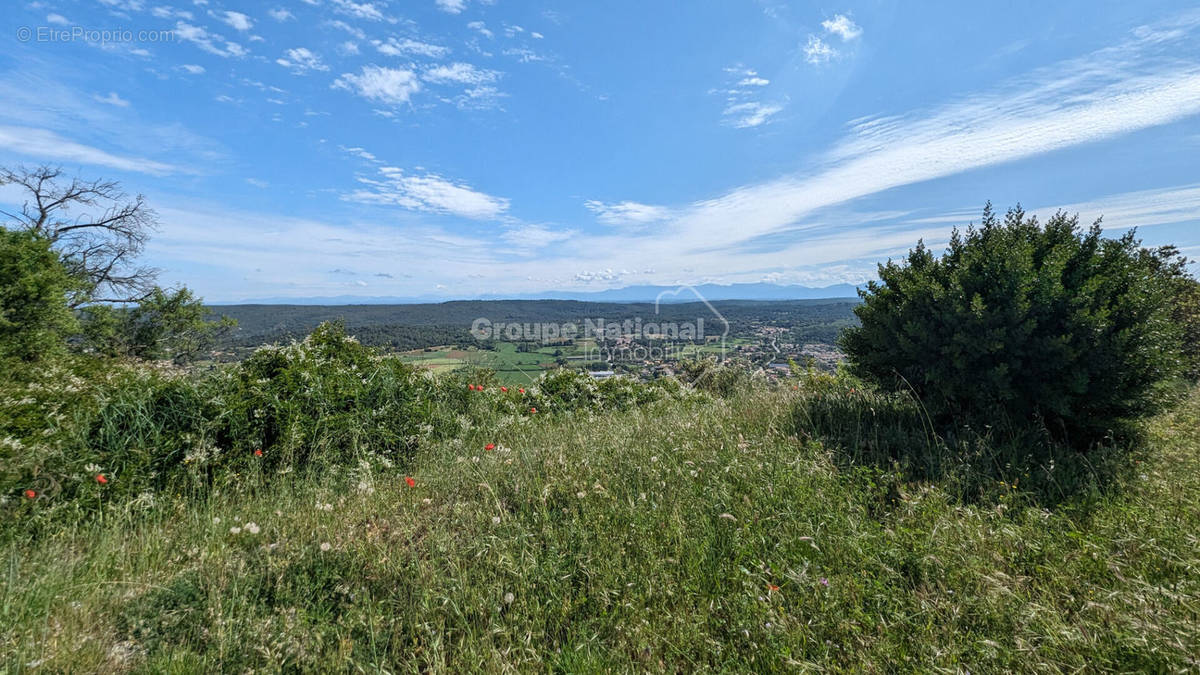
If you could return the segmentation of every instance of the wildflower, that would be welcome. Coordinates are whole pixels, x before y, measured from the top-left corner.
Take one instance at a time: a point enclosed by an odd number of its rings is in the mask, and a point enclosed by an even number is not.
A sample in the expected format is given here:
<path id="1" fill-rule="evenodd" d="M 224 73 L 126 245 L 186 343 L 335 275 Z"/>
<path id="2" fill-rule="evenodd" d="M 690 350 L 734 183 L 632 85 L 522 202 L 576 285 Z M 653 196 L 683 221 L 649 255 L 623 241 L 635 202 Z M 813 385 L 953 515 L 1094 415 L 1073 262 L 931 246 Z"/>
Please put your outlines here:
<path id="1" fill-rule="evenodd" d="M 244 525 L 244 529 L 250 534 L 255 535 L 260 532 L 260 528 L 257 524 L 253 522 L 249 522 Z"/>
<path id="2" fill-rule="evenodd" d="M 768 584 L 768 590 L 771 592 L 778 592 L 780 589 L 780 587 L 776 585 L 772 584 Z"/>
<path id="3" fill-rule="evenodd" d="M 406 476 L 405 479 L 406 484 L 410 487 L 410 488 L 415 487 L 416 483 L 414 479 L 410 476 Z"/>
<path id="4" fill-rule="evenodd" d="M 216 524 L 220 524 L 221 520 L 220 517 L 214 516 L 213 519 L 213 523 Z"/>
<path id="5" fill-rule="evenodd" d="M 826 577 L 822 577 L 819 579 L 819 583 L 823 586 L 828 587 L 829 585 L 829 581 Z"/>
<path id="6" fill-rule="evenodd" d="M 475 385 L 473 384 L 468 384 L 468 388 L 470 391 L 474 391 L 475 389 Z"/>
<path id="7" fill-rule="evenodd" d="M 97 474 L 95 477 L 96 482 L 102 485 L 107 484 L 108 480 L 103 474 Z"/>
<path id="8" fill-rule="evenodd" d="M 536 414 L 537 412 L 537 411 L 536 407 L 531 407 L 530 409 L 530 413 L 532 414 Z"/>
<path id="9" fill-rule="evenodd" d="M 495 444 L 493 443 L 489 443 L 485 446 L 484 450 L 489 451 L 494 450 L 495 446 Z"/>
<path id="10" fill-rule="evenodd" d="M 499 516 L 495 516 L 491 519 L 493 524 L 498 524 L 501 522 L 501 518 Z"/>
<path id="11" fill-rule="evenodd" d="M 25 497 L 29 499 L 33 499 L 37 497 L 37 492 L 31 489 L 26 489 L 23 493 Z"/>
<path id="12" fill-rule="evenodd" d="M 241 530 L 241 528 L 237 526 L 233 526 L 229 530 L 231 534 L 235 535 L 240 534 Z"/>
<path id="13" fill-rule="evenodd" d="M 332 548 L 330 542 L 322 542 L 319 547 L 322 552 L 328 552 Z"/>
<path id="14" fill-rule="evenodd" d="M 525 393 L 525 389 L 523 388 L 518 388 L 518 393 L 523 394 Z"/>
<path id="15" fill-rule="evenodd" d="M 260 449 L 255 449 L 253 454 L 257 457 L 262 457 L 264 452 Z"/>
<path id="16" fill-rule="evenodd" d="M 505 604 L 511 604 L 515 599 L 515 595 L 511 592 L 507 592 L 504 596 L 503 600 Z"/>
<path id="17" fill-rule="evenodd" d="M 508 388 L 504 386 L 501 386 L 500 389 L 503 393 L 507 393 L 508 392 Z"/>
<path id="18" fill-rule="evenodd" d="M 580 491 L 576 493 L 577 498 L 578 498 L 582 499 L 586 497 L 586 492 L 582 491 Z"/>
<path id="19" fill-rule="evenodd" d="M 433 504 L 432 503 L 432 499 L 427 497 L 422 499 L 422 504 L 427 505 Z"/>

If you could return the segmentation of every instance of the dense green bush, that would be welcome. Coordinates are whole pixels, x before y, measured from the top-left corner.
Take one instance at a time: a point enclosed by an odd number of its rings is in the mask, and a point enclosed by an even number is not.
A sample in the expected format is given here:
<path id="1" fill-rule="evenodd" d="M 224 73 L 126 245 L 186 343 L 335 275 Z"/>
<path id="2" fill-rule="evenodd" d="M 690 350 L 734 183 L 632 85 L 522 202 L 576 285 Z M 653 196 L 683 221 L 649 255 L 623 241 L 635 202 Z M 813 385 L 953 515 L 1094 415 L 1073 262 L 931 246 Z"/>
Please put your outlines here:
<path id="1" fill-rule="evenodd" d="M 879 267 L 880 281 L 870 283 L 856 312 L 862 325 L 846 331 L 842 343 L 856 373 L 893 390 L 911 390 L 939 426 L 968 425 L 1021 432 L 1031 423 L 1042 425 L 1055 438 L 1080 448 L 1088 447 L 1125 422 L 1156 412 L 1164 401 L 1164 385 L 1180 368 L 1177 327 L 1170 321 L 1169 302 L 1180 265 L 1172 250 L 1143 250 L 1132 232 L 1118 239 L 1103 239 L 1098 223 L 1084 233 L 1075 218 L 1060 212 L 1042 224 L 1015 207 L 1000 221 L 987 206 L 981 226 L 954 233 L 947 252 L 939 259 L 920 243 L 901 264 L 890 262 Z"/>
<path id="2" fill-rule="evenodd" d="M 66 301 L 66 293 L 79 287 L 79 282 L 71 277 L 60 263 L 59 256 L 52 248 L 49 241 L 30 232 L 0 228 L 0 359 L 11 358 L 28 361 L 62 351 L 64 337 L 76 324 Z"/>

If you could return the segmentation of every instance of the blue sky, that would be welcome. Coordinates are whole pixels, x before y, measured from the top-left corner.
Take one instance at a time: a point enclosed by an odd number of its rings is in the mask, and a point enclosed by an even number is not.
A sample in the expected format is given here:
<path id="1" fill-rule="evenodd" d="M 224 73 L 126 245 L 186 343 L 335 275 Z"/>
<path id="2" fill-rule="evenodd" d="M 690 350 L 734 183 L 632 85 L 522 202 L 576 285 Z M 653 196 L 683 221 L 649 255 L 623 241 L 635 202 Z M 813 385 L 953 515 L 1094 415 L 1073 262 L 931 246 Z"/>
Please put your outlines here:
<path id="1" fill-rule="evenodd" d="M 976 219 L 985 200 L 1046 215 L 1064 207 L 1089 223 L 1101 214 L 1111 235 L 1137 225 L 1146 244 L 1173 243 L 1200 258 L 1200 10 L 1183 2 L 931 3 L 840 2 L 562 3 L 507 0 L 286 0 L 258 3 L 211 0 L 47 0 L 7 4 L 0 23 L 0 165 L 54 163 L 86 178 L 107 177 L 149 197 L 163 225 L 145 253 L 167 284 L 187 284 L 210 300 L 351 295 L 457 297 L 554 289 L 593 290 L 637 284 L 776 282 L 818 286 L 873 277 L 876 263 L 905 251 L 920 238 L 940 246 L 954 227 Z M 12 189 L 0 189 L 0 202 L 13 202 Z"/>

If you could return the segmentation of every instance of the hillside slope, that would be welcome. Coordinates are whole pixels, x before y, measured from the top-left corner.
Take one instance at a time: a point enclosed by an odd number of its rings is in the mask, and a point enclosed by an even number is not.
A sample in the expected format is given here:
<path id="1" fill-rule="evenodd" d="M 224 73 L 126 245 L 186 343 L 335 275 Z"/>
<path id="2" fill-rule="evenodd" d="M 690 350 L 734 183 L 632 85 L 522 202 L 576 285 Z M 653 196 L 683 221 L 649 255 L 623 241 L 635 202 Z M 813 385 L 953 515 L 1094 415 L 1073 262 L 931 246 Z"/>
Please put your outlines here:
<path id="1" fill-rule="evenodd" d="M 981 502 L 958 501 L 937 481 L 916 482 L 847 462 L 845 449 L 809 440 L 795 413 L 799 392 L 760 391 L 730 400 L 663 402 L 634 411 L 547 419 L 515 417 L 424 449 L 405 474 L 352 467 L 319 477 L 275 476 L 269 481 L 224 486 L 208 497 L 163 504 L 31 541 L 9 542 L 0 608 L 0 661 L 13 670 L 78 671 L 351 670 L 378 671 L 778 671 L 810 668 L 1020 670 L 1188 670 L 1200 667 L 1200 395 L 1150 425 L 1149 448 L 1126 477 L 1049 506 L 1008 485 Z"/>

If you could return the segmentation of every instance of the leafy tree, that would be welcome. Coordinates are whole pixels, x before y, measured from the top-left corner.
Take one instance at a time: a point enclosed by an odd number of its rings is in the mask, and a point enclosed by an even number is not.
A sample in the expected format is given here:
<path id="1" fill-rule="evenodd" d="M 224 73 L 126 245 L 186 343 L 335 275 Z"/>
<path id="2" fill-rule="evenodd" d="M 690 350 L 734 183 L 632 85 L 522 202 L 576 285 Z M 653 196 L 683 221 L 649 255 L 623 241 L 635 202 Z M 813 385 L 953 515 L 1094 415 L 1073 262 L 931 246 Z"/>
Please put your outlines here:
<path id="1" fill-rule="evenodd" d="M 0 229 L 0 357 L 11 357 L 30 362 L 62 350 L 65 337 L 75 326 L 73 314 L 67 304 L 67 295 L 78 288 L 77 280 L 66 271 L 48 239 L 31 232 Z"/>
<path id="2" fill-rule="evenodd" d="M 132 308 L 117 308 L 107 305 L 90 305 L 84 309 L 83 333 L 85 347 L 105 356 L 145 359 L 170 359 L 178 363 L 190 361 L 213 347 L 221 336 L 236 324 L 232 319 L 210 320 L 211 311 L 186 288 L 170 291 L 155 287 L 139 304 Z"/>
<path id="3" fill-rule="evenodd" d="M 1125 421 L 1157 412 L 1164 399 L 1164 385 L 1180 368 L 1177 326 L 1171 321 L 1170 304 L 1183 264 L 1174 249 L 1144 250 L 1132 231 L 1118 239 L 1102 239 L 1099 222 L 1082 232 L 1077 217 L 1058 212 L 1043 225 L 1016 206 L 1000 220 L 987 205 L 980 227 L 954 232 L 947 252 L 939 259 L 920 242 L 900 264 L 891 261 L 879 267 L 880 281 L 868 284 L 856 313 L 862 325 L 848 330 L 841 340 L 855 373 L 892 389 L 912 391 L 938 423 L 1013 429 L 1040 422 L 1055 437 L 1081 448 L 1089 446 Z"/>

